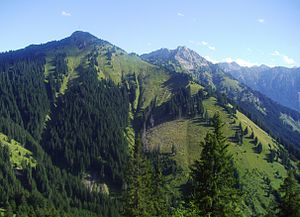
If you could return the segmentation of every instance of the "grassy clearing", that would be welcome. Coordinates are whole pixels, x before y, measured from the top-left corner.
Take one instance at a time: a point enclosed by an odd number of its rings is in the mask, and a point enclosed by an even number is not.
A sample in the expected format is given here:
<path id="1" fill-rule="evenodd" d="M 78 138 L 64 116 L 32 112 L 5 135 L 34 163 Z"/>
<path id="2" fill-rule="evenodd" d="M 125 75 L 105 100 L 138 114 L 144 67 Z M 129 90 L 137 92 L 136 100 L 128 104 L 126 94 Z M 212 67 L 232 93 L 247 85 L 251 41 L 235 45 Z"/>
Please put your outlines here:
<path id="1" fill-rule="evenodd" d="M 32 167 L 34 167 L 36 166 L 36 162 L 34 158 L 32 156 L 32 152 L 24 148 L 21 144 L 16 141 L 12 139 L 10 139 L 5 135 L 1 133 L 0 134 L 0 145 L 8 147 L 10 152 L 10 158 L 11 162 L 16 168 L 21 169 L 22 169 L 22 166 L 24 163 Z"/>
<path id="2" fill-rule="evenodd" d="M 190 89 L 191 95 L 193 95 L 197 94 L 199 90 L 203 90 L 204 88 L 200 85 L 194 82 L 195 81 L 190 81 L 187 87 L 188 88 Z"/>
<path id="3" fill-rule="evenodd" d="M 248 127 L 249 131 L 248 135 L 244 136 L 243 144 L 239 145 L 231 139 L 229 139 L 229 150 L 233 157 L 240 176 L 241 182 L 247 192 L 245 200 L 250 204 L 245 209 L 245 215 L 249 216 L 253 213 L 258 216 L 265 213 L 265 209 L 268 205 L 272 198 L 268 195 L 266 190 L 268 187 L 264 180 L 267 176 L 271 181 L 271 185 L 273 189 L 278 189 L 286 175 L 286 170 L 283 165 L 278 162 L 270 163 L 267 160 L 270 149 L 278 149 L 279 145 L 265 132 L 244 115 L 238 111 L 236 117 L 232 117 L 221 107 L 216 104 L 216 99 L 211 98 L 203 102 L 204 106 L 211 117 L 218 111 L 222 120 L 226 124 L 223 128 L 224 133 L 228 138 L 233 137 L 236 129 L 241 121 L 243 128 Z M 183 171 L 175 180 L 169 180 L 171 186 L 176 189 L 187 180 L 187 175 L 189 171 L 189 167 L 195 160 L 199 158 L 201 150 L 201 145 L 207 132 L 211 129 L 198 117 L 191 119 L 183 119 L 167 122 L 154 127 L 147 132 L 147 144 L 150 148 L 155 149 L 159 146 L 162 154 L 172 153 L 172 145 L 176 150 L 176 154 L 171 156 L 181 167 Z M 262 153 L 258 154 L 254 151 L 254 145 L 252 141 L 249 137 L 252 131 L 257 138 L 258 136 L 258 141 L 262 143 L 263 147 Z"/>

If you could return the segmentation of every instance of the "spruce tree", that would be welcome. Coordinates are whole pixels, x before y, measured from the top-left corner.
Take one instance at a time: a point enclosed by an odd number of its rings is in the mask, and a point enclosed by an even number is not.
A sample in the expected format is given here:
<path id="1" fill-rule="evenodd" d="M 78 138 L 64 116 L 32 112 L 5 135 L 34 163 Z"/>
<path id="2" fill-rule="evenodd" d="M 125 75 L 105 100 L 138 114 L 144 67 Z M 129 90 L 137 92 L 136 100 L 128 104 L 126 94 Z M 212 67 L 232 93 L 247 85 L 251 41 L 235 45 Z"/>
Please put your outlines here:
<path id="1" fill-rule="evenodd" d="M 200 160 L 197 160 L 191 168 L 192 198 L 192 200 L 199 209 L 203 216 L 209 216 L 213 217 L 222 216 L 238 216 L 237 205 L 239 197 L 239 193 L 235 186 L 237 186 L 238 181 L 234 174 L 234 169 L 232 156 L 227 152 L 228 145 L 226 137 L 223 134 L 222 129 L 223 125 L 218 114 L 216 114 L 212 120 L 214 129 L 213 133 L 209 132 L 206 136 L 201 155 Z"/>
<path id="2" fill-rule="evenodd" d="M 123 200 L 123 207 L 122 214 L 127 217 L 151 217 L 155 216 L 155 211 L 156 209 L 153 198 L 153 172 L 151 164 L 149 159 L 145 155 L 142 150 L 141 139 L 138 137 L 135 145 L 134 154 L 130 160 L 129 160 L 126 177 L 126 183 L 124 195 Z"/>
<path id="3" fill-rule="evenodd" d="M 261 153 L 263 148 L 262 149 L 262 144 L 260 141 L 257 146 L 255 148 L 256 153 L 260 154 Z"/>
<path id="4" fill-rule="evenodd" d="M 278 206 L 279 210 L 278 216 L 281 217 L 300 217 L 300 190 L 299 185 L 295 179 L 293 171 L 289 171 L 287 177 L 281 187 L 280 190 L 282 194 L 281 199 Z"/>

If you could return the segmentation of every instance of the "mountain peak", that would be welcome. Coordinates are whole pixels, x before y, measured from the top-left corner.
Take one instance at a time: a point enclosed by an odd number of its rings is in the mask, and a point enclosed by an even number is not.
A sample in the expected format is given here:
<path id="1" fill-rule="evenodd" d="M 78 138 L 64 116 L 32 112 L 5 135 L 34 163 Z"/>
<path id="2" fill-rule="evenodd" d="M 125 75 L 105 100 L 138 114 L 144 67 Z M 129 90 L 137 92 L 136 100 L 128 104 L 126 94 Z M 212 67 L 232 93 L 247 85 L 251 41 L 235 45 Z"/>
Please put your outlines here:
<path id="1" fill-rule="evenodd" d="M 176 65 L 181 67 L 183 70 L 188 71 L 192 71 L 198 69 L 199 67 L 208 66 L 209 62 L 199 55 L 199 54 L 185 46 L 178 46 L 178 47 L 172 50 L 171 50 L 164 48 L 152 52 L 148 54 L 144 54 L 143 53 L 142 58 L 152 63 L 157 64 L 165 65 L 167 63 L 172 62 Z"/>
<path id="2" fill-rule="evenodd" d="M 93 35 L 87 32 L 81 31 L 74 31 L 69 38 L 67 38 L 71 43 L 75 43 L 76 45 L 79 49 L 83 49 L 92 44 L 98 41 L 102 41 Z"/>
<path id="3" fill-rule="evenodd" d="M 181 65 L 184 69 L 189 70 L 194 70 L 202 66 L 208 66 L 209 62 L 204 58 L 198 54 L 198 53 L 193 50 L 188 48 L 185 46 L 178 46 L 175 52 L 175 58 Z"/>
<path id="4" fill-rule="evenodd" d="M 96 39 L 98 38 L 88 32 L 80 31 L 76 31 L 72 33 L 70 37 L 70 38 L 74 38 L 87 39 Z"/>

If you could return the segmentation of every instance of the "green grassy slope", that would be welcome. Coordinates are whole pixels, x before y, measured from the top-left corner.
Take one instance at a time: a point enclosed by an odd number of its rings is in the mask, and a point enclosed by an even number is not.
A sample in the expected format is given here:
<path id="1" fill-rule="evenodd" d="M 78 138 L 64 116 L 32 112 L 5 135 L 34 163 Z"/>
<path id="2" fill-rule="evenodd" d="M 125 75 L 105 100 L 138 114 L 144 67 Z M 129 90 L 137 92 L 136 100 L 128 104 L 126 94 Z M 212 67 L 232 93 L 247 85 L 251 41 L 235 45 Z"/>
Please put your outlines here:
<path id="1" fill-rule="evenodd" d="M 279 149 L 279 145 L 265 132 L 256 125 L 242 113 L 238 112 L 236 117 L 232 117 L 221 107 L 216 104 L 216 98 L 209 98 L 203 102 L 204 106 L 211 117 L 216 112 L 218 111 L 225 125 L 223 129 L 228 138 L 235 136 L 235 130 L 241 122 L 243 128 L 248 127 L 249 131 L 248 135 L 244 136 L 243 144 L 239 145 L 229 138 L 229 149 L 232 154 L 241 179 L 241 183 L 246 192 L 245 196 L 245 200 L 248 206 L 243 209 L 246 216 L 253 214 L 258 216 L 265 213 L 265 209 L 271 200 L 271 196 L 267 195 L 267 185 L 264 180 L 267 176 L 271 181 L 271 188 L 278 189 L 283 179 L 286 175 L 286 171 L 283 165 L 278 162 L 270 163 L 266 159 L 271 149 Z M 190 165 L 200 156 L 201 146 L 201 142 L 203 142 L 204 138 L 210 127 L 198 117 L 191 119 L 183 119 L 167 122 L 154 127 L 147 132 L 147 144 L 152 150 L 159 146 L 162 153 L 172 153 L 172 146 L 175 146 L 176 154 L 171 157 L 182 169 L 182 173 L 173 180 L 170 179 L 170 185 L 176 188 L 187 180 Z M 258 141 L 262 143 L 263 147 L 263 151 L 258 155 L 254 150 L 254 145 L 250 136 L 252 130 L 258 138 Z"/>
<path id="2" fill-rule="evenodd" d="M 112 48 L 106 46 L 102 46 L 97 49 L 99 54 L 97 59 L 99 64 L 98 71 L 99 69 L 99 77 L 112 79 L 116 83 L 120 83 L 123 76 L 135 74 L 139 80 L 140 92 L 138 95 L 141 94 L 140 103 L 141 108 L 146 108 L 156 96 L 158 104 L 165 102 L 170 96 L 171 88 L 163 84 L 171 78 L 170 74 L 166 71 L 150 64 L 142 60 L 138 57 L 134 55 L 129 55 L 121 50 L 117 49 L 112 53 L 111 60 L 108 59 L 107 54 L 107 50 Z"/>
<path id="3" fill-rule="evenodd" d="M 9 148 L 10 154 L 10 158 L 11 162 L 14 166 L 14 167 L 18 169 L 22 169 L 22 167 L 24 164 L 34 167 L 36 166 L 36 162 L 32 155 L 32 152 L 23 147 L 21 144 L 16 141 L 12 139 L 10 139 L 5 135 L 1 133 L 0 134 L 0 145 L 2 146 L 6 146 Z"/>

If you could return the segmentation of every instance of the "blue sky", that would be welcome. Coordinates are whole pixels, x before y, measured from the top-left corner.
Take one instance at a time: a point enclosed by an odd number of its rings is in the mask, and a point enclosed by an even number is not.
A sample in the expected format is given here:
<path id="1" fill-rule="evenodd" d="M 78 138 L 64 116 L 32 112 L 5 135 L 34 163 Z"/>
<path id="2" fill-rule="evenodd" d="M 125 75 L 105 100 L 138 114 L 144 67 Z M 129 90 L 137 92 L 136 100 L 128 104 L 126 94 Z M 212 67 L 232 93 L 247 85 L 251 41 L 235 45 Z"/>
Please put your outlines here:
<path id="1" fill-rule="evenodd" d="M 13 50 L 25 47 L 30 44 L 38 44 L 53 40 L 57 40 L 68 36 L 73 32 L 77 30 L 87 31 L 100 38 L 107 40 L 129 52 L 143 53 L 148 52 L 164 47 L 173 49 L 179 45 L 184 45 L 196 51 L 201 55 L 212 61 L 235 61 L 243 65 L 263 64 L 272 65 L 281 65 L 291 67 L 300 65 L 300 0 L 253 0 L 249 1 L 235 0 L 212 0 L 208 1 L 196 0 L 118 0 L 42 0 L 10 0 L 0 2 L 0 22 L 1 26 L 0 41 L 0 51 Z"/>

